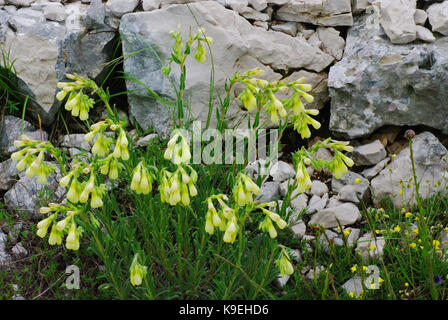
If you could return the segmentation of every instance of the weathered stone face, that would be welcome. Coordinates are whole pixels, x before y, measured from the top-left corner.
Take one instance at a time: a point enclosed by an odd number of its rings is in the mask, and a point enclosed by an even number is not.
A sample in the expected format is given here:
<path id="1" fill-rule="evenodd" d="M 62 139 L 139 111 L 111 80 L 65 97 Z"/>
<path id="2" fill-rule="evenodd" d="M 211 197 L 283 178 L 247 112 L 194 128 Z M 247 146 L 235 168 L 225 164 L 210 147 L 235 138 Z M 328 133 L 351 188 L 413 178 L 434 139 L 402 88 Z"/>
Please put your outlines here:
<path id="1" fill-rule="evenodd" d="M 448 107 L 446 103 L 448 96 L 448 80 L 446 76 L 448 69 L 448 38 L 440 38 L 429 44 L 419 43 L 404 45 L 392 45 L 381 29 L 366 28 L 366 16 L 356 19 L 355 26 L 350 29 L 347 37 L 344 58 L 330 69 L 328 83 L 331 99 L 331 110 L 330 129 L 334 132 L 350 138 L 364 136 L 385 125 L 424 125 L 441 130 L 448 134 Z"/>
<path id="2" fill-rule="evenodd" d="M 254 60 L 268 68 L 284 70 L 304 68 L 317 72 L 321 71 L 334 60 L 331 56 L 310 45 L 300 38 L 295 38 L 280 32 L 268 31 L 253 26 L 245 19 L 215 2 L 207 1 L 189 5 L 199 22 L 206 29 L 206 34 L 214 39 L 211 49 L 213 54 L 216 95 L 221 94 L 225 79 L 232 77 L 235 71 L 247 71 L 241 60 Z M 180 22 L 183 38 L 187 39 L 187 32 L 191 26 L 194 33 L 198 27 L 187 6 L 179 5 L 149 12 L 136 13 L 124 15 L 119 29 L 123 39 L 123 50 L 125 55 L 143 49 L 140 53 L 129 57 L 124 63 L 124 71 L 136 77 L 164 98 L 171 98 L 175 96 L 169 80 L 163 76 L 160 69 L 163 66 L 147 45 L 153 46 L 162 61 L 169 57 L 173 43 L 168 31 L 175 30 Z M 184 96 L 191 107 L 193 116 L 204 121 L 207 117 L 209 96 L 209 82 L 211 65 L 209 52 L 206 64 L 200 64 L 191 57 L 187 63 L 187 89 Z M 140 95 L 146 91 L 139 85 L 131 81 L 127 81 L 128 90 L 140 90 L 129 94 L 128 99 L 131 109 L 131 113 L 142 127 L 146 129 L 152 124 L 161 135 L 166 135 L 170 130 L 168 111 L 153 99 Z M 179 77 L 179 72 L 173 64 L 172 80 L 177 81 Z M 229 111 L 230 117 L 234 116 L 238 108 Z"/>
<path id="3" fill-rule="evenodd" d="M 33 4 L 31 8 L 24 8 L 8 12 L 0 9 L 0 48 L 10 52 L 11 59 L 15 59 L 14 66 L 21 84 L 22 89 L 30 98 L 29 106 L 38 112 L 44 126 L 50 126 L 61 105 L 55 98 L 58 81 L 65 80 L 65 73 L 77 73 L 100 81 L 105 75 L 106 63 L 112 59 L 113 48 L 112 44 L 115 37 L 114 29 L 86 31 L 85 24 L 89 6 L 76 2 L 63 7 L 65 20 L 60 19 L 54 15 L 46 16 L 49 6 L 45 6 L 41 3 Z"/>

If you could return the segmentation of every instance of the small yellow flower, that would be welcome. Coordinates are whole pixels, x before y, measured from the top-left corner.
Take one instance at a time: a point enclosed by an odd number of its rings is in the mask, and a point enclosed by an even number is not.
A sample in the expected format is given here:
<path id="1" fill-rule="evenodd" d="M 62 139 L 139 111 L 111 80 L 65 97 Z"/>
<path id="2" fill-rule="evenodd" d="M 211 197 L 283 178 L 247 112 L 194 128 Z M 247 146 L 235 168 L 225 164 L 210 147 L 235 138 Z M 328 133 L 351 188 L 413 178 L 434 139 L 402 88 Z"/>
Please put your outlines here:
<path id="1" fill-rule="evenodd" d="M 394 232 L 400 232 L 401 230 L 400 226 L 396 225 L 398 226 L 394 227 L 393 231 L 394 229 Z"/>
<path id="2" fill-rule="evenodd" d="M 414 242 L 413 242 L 408 245 L 412 248 L 416 248 L 417 246 L 418 245 Z"/>
<path id="3" fill-rule="evenodd" d="M 437 250 L 439 250 L 440 241 L 436 240 L 433 240 L 433 247 Z"/>
<path id="4" fill-rule="evenodd" d="M 362 268 L 363 271 L 366 271 L 367 269 L 366 265 L 365 267 L 364 265 Z"/>
<path id="5" fill-rule="evenodd" d="M 345 231 L 344 229 L 344 234 L 347 238 L 350 234 L 351 232 L 351 229 L 347 229 Z"/>
<path id="6" fill-rule="evenodd" d="M 409 287 L 409 283 L 406 282 L 404 285 L 406 286 L 404 287 Z"/>
<path id="7" fill-rule="evenodd" d="M 406 212 L 405 215 L 406 218 L 408 218 L 412 216 L 412 213 L 410 212 Z"/>
<path id="8" fill-rule="evenodd" d="M 349 292 L 349 296 L 350 298 L 354 298 L 355 296 L 356 295 L 352 292 Z"/>
<path id="9" fill-rule="evenodd" d="M 417 228 L 415 229 L 413 229 L 412 232 L 416 234 L 420 233 L 419 232 L 419 229 Z"/>
<path id="10" fill-rule="evenodd" d="M 356 184 L 358 184 L 362 182 L 363 181 L 359 178 L 356 178 L 355 181 Z"/>
<path id="11" fill-rule="evenodd" d="M 350 270 L 351 270 L 352 274 L 353 273 L 357 271 L 357 265 L 353 265 L 355 266 L 352 266 Z"/>
<path id="12" fill-rule="evenodd" d="M 379 280 L 379 283 L 383 283 L 384 281 L 380 276 L 378 280 Z"/>
<path id="13" fill-rule="evenodd" d="M 147 271 L 147 267 L 142 265 L 138 262 L 138 254 L 135 254 L 135 255 L 130 267 L 130 281 L 133 286 L 138 286 L 142 284 L 143 279 L 146 275 Z"/>
<path id="14" fill-rule="evenodd" d="M 373 245 L 370 245 L 370 250 L 373 251 L 377 248 Z"/>
<path id="15" fill-rule="evenodd" d="M 293 274 L 294 270 L 293 266 L 291 262 L 288 254 L 284 248 L 283 247 L 279 258 L 276 262 L 277 266 L 279 267 L 280 271 L 282 277 L 286 274 L 290 275 Z"/>
<path id="16" fill-rule="evenodd" d="M 381 230 L 375 230 L 376 235 L 377 234 L 381 234 Z"/>

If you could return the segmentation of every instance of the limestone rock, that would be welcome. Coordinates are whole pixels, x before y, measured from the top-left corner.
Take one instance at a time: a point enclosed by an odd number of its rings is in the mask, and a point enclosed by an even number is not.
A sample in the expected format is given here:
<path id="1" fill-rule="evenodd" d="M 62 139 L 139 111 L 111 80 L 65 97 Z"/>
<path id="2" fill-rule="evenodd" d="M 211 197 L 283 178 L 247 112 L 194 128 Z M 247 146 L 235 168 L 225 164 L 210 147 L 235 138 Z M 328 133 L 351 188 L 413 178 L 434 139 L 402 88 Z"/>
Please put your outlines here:
<path id="1" fill-rule="evenodd" d="M 345 137 L 352 138 L 364 136 L 385 125 L 407 126 L 420 125 L 425 125 L 448 133 L 448 110 L 444 107 L 448 97 L 448 80 L 446 76 L 448 68 L 448 38 L 440 38 L 432 43 L 419 43 L 404 45 L 393 45 L 385 38 L 382 29 L 366 28 L 366 17 L 358 16 L 354 26 L 348 30 L 344 58 L 330 68 L 328 83 L 331 100 L 330 130 Z"/>
<path id="2" fill-rule="evenodd" d="M 292 226 L 291 229 L 295 238 L 298 239 L 302 239 L 306 232 L 306 227 L 305 223 L 301 220 L 300 220 Z"/>
<path id="3" fill-rule="evenodd" d="M 386 158 L 374 166 L 375 167 L 368 168 L 362 171 L 361 174 L 363 176 L 367 179 L 370 180 L 376 176 L 383 170 L 387 163 L 389 163 L 390 159 L 391 158 Z"/>
<path id="4" fill-rule="evenodd" d="M 11 251 L 13 254 L 14 255 L 18 257 L 24 257 L 28 255 L 28 251 L 26 249 L 21 243 L 18 243 L 12 247 Z"/>
<path id="5" fill-rule="evenodd" d="M 371 143 L 359 146 L 354 148 L 352 155 L 352 159 L 353 159 L 356 165 L 375 165 L 384 159 L 387 155 L 386 151 L 383 145 L 379 140 L 376 140 Z"/>
<path id="6" fill-rule="evenodd" d="M 336 207 L 329 208 L 322 210 L 315 214 L 311 217 L 310 224 L 322 225 L 326 228 L 333 228 L 339 226 L 338 221 L 342 226 L 349 225 L 353 224 L 361 219 L 361 215 L 358 208 L 354 204 L 350 203 L 346 203 Z"/>
<path id="7" fill-rule="evenodd" d="M 61 147 L 70 148 L 81 148 L 88 152 L 91 150 L 91 145 L 83 139 L 85 135 L 83 134 L 70 134 L 62 137 L 62 140 L 60 144 Z"/>
<path id="8" fill-rule="evenodd" d="M 312 214 L 321 210 L 325 208 L 328 202 L 328 193 L 327 193 L 323 195 L 325 196 L 320 197 L 315 195 L 312 196 L 309 202 L 307 209 L 307 214 Z"/>
<path id="9" fill-rule="evenodd" d="M 151 145 L 152 141 L 158 138 L 158 135 L 153 133 L 141 138 L 137 141 L 137 146 L 141 147 L 145 147 Z"/>
<path id="10" fill-rule="evenodd" d="M 290 206 L 296 210 L 296 212 L 300 213 L 303 210 L 307 208 L 308 198 L 308 196 L 304 193 L 301 194 L 291 200 Z M 293 193 L 294 195 L 294 192 Z"/>
<path id="11" fill-rule="evenodd" d="M 294 37 L 297 35 L 297 23 L 293 22 L 286 22 L 284 23 L 278 23 L 271 26 L 271 29 L 275 31 L 277 31 L 285 33 Z"/>
<path id="12" fill-rule="evenodd" d="M 419 39 L 426 42 L 434 42 L 436 39 L 430 30 L 422 26 L 417 25 L 416 27 L 417 37 Z"/>
<path id="13" fill-rule="evenodd" d="M 352 5 L 353 13 L 361 13 L 365 11 L 367 7 L 371 4 L 371 1 L 369 0 L 352 0 Z"/>
<path id="14" fill-rule="evenodd" d="M 314 195 L 321 197 L 329 191 L 327 185 L 324 183 L 318 180 L 313 180 L 312 183 L 311 194 Z"/>
<path id="15" fill-rule="evenodd" d="M 13 186 L 16 181 L 17 172 L 16 167 L 16 163 L 14 162 L 10 159 L 0 163 L 0 190 L 4 191 L 8 190 Z"/>
<path id="16" fill-rule="evenodd" d="M 1 10 L 0 19 L 9 23 L 4 27 L 0 27 L 0 47 L 8 48 L 15 61 L 14 65 L 19 79 L 19 90 L 30 97 L 28 109 L 34 109 L 39 114 L 44 126 L 50 126 L 61 104 L 55 97 L 57 90 L 56 86 L 59 81 L 65 80 L 65 73 L 76 73 L 101 81 L 107 73 L 105 63 L 111 60 L 114 48 L 113 41 L 115 34 L 111 28 L 107 31 L 103 29 L 99 32 L 90 28 L 86 31 L 88 5 L 77 2 L 66 4 L 62 9 L 57 3 L 39 3 L 43 11 L 26 8 L 8 12 Z M 65 12 L 65 24 L 54 21 L 46 21 L 45 14 L 48 19 L 60 21 L 64 20 L 63 8 Z M 32 111 L 31 116 L 36 117 L 36 113 Z"/>
<path id="17" fill-rule="evenodd" d="M 6 0 L 6 3 L 9 4 L 17 6 L 26 7 L 32 6 L 30 5 L 36 1 L 37 0 Z"/>
<path id="18" fill-rule="evenodd" d="M 340 32 L 333 28 L 332 27 L 328 28 L 322 27 L 317 28 L 317 34 L 319 38 L 322 43 L 322 47 L 323 51 L 333 56 L 336 60 L 340 60 L 342 58 L 345 46 L 345 40 L 340 36 Z"/>
<path id="19" fill-rule="evenodd" d="M 40 206 L 40 197 L 43 196 L 49 198 L 53 202 L 60 202 L 65 194 L 65 189 L 59 186 L 56 178 L 60 179 L 60 175 L 58 178 L 58 169 L 52 174 L 50 174 L 47 184 L 45 185 L 38 184 L 36 178 L 30 178 L 21 173 L 19 181 L 4 195 L 5 206 L 11 210 L 17 210 L 22 216 L 24 212 L 29 213 L 33 219 L 42 216 L 39 212 Z M 50 191 L 47 194 L 46 190 Z"/>
<path id="20" fill-rule="evenodd" d="M 149 11 L 157 9 L 159 9 L 161 4 L 162 0 L 142 0 L 142 7 L 144 11 Z"/>
<path id="21" fill-rule="evenodd" d="M 426 23 L 428 16 L 426 12 L 426 11 L 420 9 L 416 9 L 414 16 L 414 18 L 416 25 L 422 25 L 422 26 Z"/>
<path id="22" fill-rule="evenodd" d="M 266 182 L 261 186 L 260 191 L 261 192 L 257 195 L 256 199 L 259 203 L 263 203 L 272 201 L 279 197 L 280 195 L 280 183 L 276 182 Z"/>
<path id="23" fill-rule="evenodd" d="M 276 12 L 276 20 L 302 22 L 325 26 L 349 26 L 353 25 L 353 18 L 351 12 L 351 0 L 292 0 L 283 6 Z"/>
<path id="24" fill-rule="evenodd" d="M 309 70 L 320 72 L 332 62 L 333 58 L 320 50 L 312 47 L 304 40 L 274 31 L 266 31 L 251 24 L 235 12 L 226 9 L 214 1 L 195 2 L 189 5 L 201 25 L 205 28 L 207 35 L 215 39 L 211 48 L 214 57 L 215 91 L 223 90 L 225 78 L 231 78 L 235 72 L 248 68 L 238 62 L 248 58 L 256 61 L 259 65 L 281 70 L 305 68 Z M 182 26 L 182 31 L 184 39 L 190 27 L 196 28 L 197 24 L 185 5 L 174 5 L 158 10 L 127 14 L 121 19 L 120 30 L 123 42 L 124 55 L 143 49 L 141 53 L 129 57 L 124 63 L 124 70 L 140 80 L 164 98 L 171 99 L 175 96 L 169 79 L 162 75 L 160 62 L 148 48 L 148 44 L 157 45 L 156 50 L 162 60 L 170 56 L 173 41 L 168 32 L 176 29 L 179 22 Z M 164 137 L 170 130 L 170 121 L 167 109 L 150 97 L 141 96 L 147 92 L 143 87 L 131 81 L 127 81 L 127 88 L 134 91 L 128 95 L 131 113 L 144 130 L 153 125 L 157 132 Z M 190 103 L 193 117 L 200 119 L 205 123 L 209 98 L 210 58 L 203 65 L 191 58 L 186 67 L 189 72 L 187 79 L 187 86 L 184 96 Z M 239 114 L 239 107 L 235 105 L 228 112 L 229 120 L 234 119 Z M 173 68 L 172 75 L 175 82 L 179 77 L 178 70 Z"/>
<path id="25" fill-rule="evenodd" d="M 12 153 L 19 150 L 13 146 L 14 141 L 20 139 L 22 124 L 22 120 L 19 118 L 13 116 L 7 115 L 4 119 L 3 123 L 0 123 L 0 153 L 8 156 Z M 25 120 L 23 122 L 23 134 L 27 136 L 32 139 L 43 141 L 47 141 L 48 135 L 45 131 L 41 131 L 35 128 L 32 124 Z"/>
<path id="26" fill-rule="evenodd" d="M 248 2 L 254 9 L 258 11 L 262 11 L 267 8 L 267 0 L 249 0 Z"/>
<path id="27" fill-rule="evenodd" d="M 277 161 L 276 163 L 272 165 L 270 172 L 270 174 L 273 178 L 273 181 L 283 182 L 291 178 L 294 178 L 296 173 L 293 167 L 289 164 L 283 161 Z"/>
<path id="28" fill-rule="evenodd" d="M 381 0 L 380 4 L 381 12 L 380 23 L 392 43 L 397 44 L 405 44 L 414 41 L 416 38 L 416 29 L 414 17 L 416 9 L 416 0 Z"/>
<path id="29" fill-rule="evenodd" d="M 415 136 L 413 143 L 414 161 L 417 178 L 420 183 L 420 196 L 425 199 L 438 191 L 446 193 L 446 188 L 448 176 L 447 167 L 448 151 L 431 132 L 424 132 Z M 385 198 L 391 198 L 395 206 L 400 207 L 404 205 L 408 202 L 415 204 L 414 193 L 414 188 L 401 188 L 400 181 L 407 183 L 412 176 L 412 170 L 410 156 L 410 152 L 409 147 L 399 153 L 383 171 L 375 178 L 371 182 L 371 186 L 374 197 L 375 204 L 379 204 Z M 403 196 L 398 195 L 400 189 L 403 189 Z"/>
<path id="30" fill-rule="evenodd" d="M 139 3 L 139 0 L 125 0 L 127 1 L 119 0 L 108 0 L 106 4 L 106 8 L 112 12 L 115 16 L 120 17 L 127 13 L 133 12 Z"/>
<path id="31" fill-rule="evenodd" d="M 341 177 L 341 179 L 332 178 L 331 188 L 333 192 L 338 193 L 339 193 L 344 186 L 351 185 L 357 186 L 359 193 L 363 195 L 367 192 L 368 188 L 368 181 L 360 175 L 354 172 L 350 171 L 349 171 Z M 360 183 L 356 183 L 357 179 L 359 179 L 362 181 Z"/>
<path id="32" fill-rule="evenodd" d="M 427 12 L 429 21 L 432 27 L 432 32 L 438 32 L 444 35 L 448 35 L 448 2 L 444 1 L 446 2 L 432 4 L 426 11 Z"/>

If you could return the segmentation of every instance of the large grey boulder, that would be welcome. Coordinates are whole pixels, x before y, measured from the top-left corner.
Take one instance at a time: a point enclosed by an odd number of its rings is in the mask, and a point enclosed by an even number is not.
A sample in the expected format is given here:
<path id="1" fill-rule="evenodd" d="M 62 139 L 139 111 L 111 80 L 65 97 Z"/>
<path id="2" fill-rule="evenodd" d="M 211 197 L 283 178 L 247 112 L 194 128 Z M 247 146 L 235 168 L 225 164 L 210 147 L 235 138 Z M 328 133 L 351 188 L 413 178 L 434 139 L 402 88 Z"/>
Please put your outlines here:
<path id="1" fill-rule="evenodd" d="M 164 98 L 171 99 L 175 96 L 170 80 L 177 82 L 179 78 L 179 70 L 173 65 L 171 80 L 162 75 L 161 69 L 172 52 L 173 40 L 169 33 L 180 24 L 182 36 L 185 40 L 191 27 L 194 33 L 198 26 L 190 12 L 190 8 L 201 26 L 205 28 L 207 36 L 211 36 L 215 40 L 211 46 L 214 61 L 215 95 L 222 94 L 225 80 L 233 76 L 235 71 L 243 71 L 258 66 L 273 73 L 273 70 L 304 69 L 319 72 L 323 70 L 333 61 L 333 57 L 310 45 L 303 39 L 290 36 L 281 32 L 269 31 L 253 26 L 245 19 L 234 12 L 213 1 L 190 3 L 189 8 L 184 5 L 172 5 L 159 10 L 126 14 L 121 18 L 120 31 L 123 42 L 123 53 L 127 55 L 140 50 L 138 54 L 131 55 L 124 62 L 124 71 L 137 78 Z M 168 110 L 152 98 L 142 86 L 132 81 L 126 81 L 127 88 L 134 91 L 128 95 L 131 113 L 142 128 L 146 129 L 152 125 L 160 135 L 167 136 L 171 128 Z M 191 108 L 193 117 L 202 120 L 204 124 L 207 117 L 209 100 L 209 82 L 211 67 L 210 55 L 207 51 L 208 58 L 206 63 L 200 65 L 192 56 L 186 64 L 187 74 L 187 86 L 184 96 Z M 239 106 L 233 105 L 228 113 L 230 120 L 240 117 Z M 162 62 L 153 53 L 150 46 L 156 51 Z M 216 117 L 212 116 L 212 122 Z"/>
<path id="2" fill-rule="evenodd" d="M 13 12 L 0 9 L 0 18 L 5 24 L 0 23 L 0 48 L 10 51 L 10 55 L 16 60 L 14 65 L 20 82 L 21 90 L 30 97 L 29 108 L 37 111 L 45 127 L 50 125 L 61 105 L 55 98 L 58 81 L 65 80 L 65 73 L 76 73 L 100 81 L 105 77 L 107 68 L 106 63 L 112 59 L 115 34 L 113 29 L 86 29 L 87 14 L 89 6 L 78 2 L 67 4 L 64 8 L 65 21 L 61 13 L 49 12 L 48 6 L 35 7 L 36 10 L 29 8 L 23 8 Z"/>
<path id="3" fill-rule="evenodd" d="M 417 178 L 420 184 L 419 192 L 422 197 L 426 198 L 439 191 L 446 193 L 448 174 L 447 167 L 448 169 L 448 151 L 431 132 L 424 132 L 414 137 L 413 145 L 414 161 Z M 390 198 L 396 207 L 404 206 L 408 203 L 415 204 L 415 192 L 414 187 L 408 188 L 409 179 L 413 177 L 410 156 L 410 150 L 409 147 L 399 153 L 386 168 L 382 170 L 378 176 L 371 181 L 371 188 L 374 195 L 374 203 L 379 204 L 384 198 Z M 403 192 L 402 196 L 399 195 L 401 188 Z"/>
<path id="4" fill-rule="evenodd" d="M 448 38 L 440 38 L 432 43 L 415 43 L 404 45 L 394 45 L 388 40 L 386 34 L 382 30 L 366 26 L 366 15 L 355 18 L 355 24 L 348 32 L 344 57 L 330 69 L 328 83 L 331 99 L 331 107 L 330 130 L 350 138 L 365 136 L 385 125 L 424 125 L 441 130 L 448 134 L 448 110 L 446 103 L 448 96 L 448 80 L 446 76 L 448 68 Z"/>

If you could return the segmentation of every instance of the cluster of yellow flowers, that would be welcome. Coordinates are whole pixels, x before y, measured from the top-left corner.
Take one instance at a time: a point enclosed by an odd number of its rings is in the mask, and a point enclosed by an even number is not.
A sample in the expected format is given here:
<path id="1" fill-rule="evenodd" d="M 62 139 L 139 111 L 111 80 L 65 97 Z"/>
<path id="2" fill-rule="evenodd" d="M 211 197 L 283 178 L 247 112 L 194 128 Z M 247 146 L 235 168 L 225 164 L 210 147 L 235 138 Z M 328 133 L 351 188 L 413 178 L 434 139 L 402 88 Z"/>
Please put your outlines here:
<path id="1" fill-rule="evenodd" d="M 247 111 L 260 110 L 263 106 L 265 111 L 269 115 L 272 123 L 278 124 L 280 119 L 287 119 L 292 110 L 292 115 L 291 120 L 294 124 L 294 129 L 298 131 L 303 138 L 308 138 L 312 135 L 308 125 L 312 125 L 316 129 L 320 128 L 320 123 L 311 117 L 319 114 L 318 109 L 305 109 L 302 98 L 311 103 L 315 100 L 309 93 L 312 89 L 312 85 L 304 83 L 307 79 L 301 78 L 295 81 L 289 82 L 285 80 L 271 82 L 253 77 L 255 75 L 261 75 L 265 73 L 259 68 L 255 68 L 247 71 L 241 74 L 237 73 L 231 80 L 231 83 L 239 82 L 245 85 L 245 87 L 238 97 Z M 280 100 L 275 96 L 275 93 L 288 91 L 290 89 L 294 90 L 291 97 Z"/>
<path id="2" fill-rule="evenodd" d="M 236 182 L 232 191 L 236 207 L 232 208 L 224 202 L 229 200 L 228 196 L 224 194 L 212 195 L 207 200 L 208 210 L 206 214 L 206 218 L 205 229 L 207 233 L 214 234 L 214 228 L 217 227 L 224 232 L 223 240 L 228 243 L 232 243 L 235 241 L 237 234 L 241 227 L 240 226 L 245 218 L 239 218 L 237 215 L 239 208 L 246 207 L 245 215 L 255 211 L 261 211 L 265 216 L 259 227 L 263 232 L 268 232 L 271 238 L 277 237 L 277 232 L 274 226 L 274 222 L 281 229 L 285 228 L 287 224 L 278 214 L 266 209 L 277 206 L 275 201 L 266 203 L 255 204 L 253 196 L 260 192 L 260 188 L 244 173 L 240 172 L 237 177 Z M 220 206 L 219 211 L 214 207 L 213 200 L 217 200 Z"/>
<path id="3" fill-rule="evenodd" d="M 50 226 L 53 225 L 49 240 L 49 244 L 61 244 L 63 233 L 67 233 L 66 245 L 68 249 L 77 250 L 79 246 L 79 238 L 82 232 L 82 228 L 76 226 L 75 216 L 87 208 L 75 208 L 75 204 L 80 203 L 84 204 L 89 202 L 91 209 L 103 207 L 103 199 L 106 189 L 105 184 L 100 184 L 95 172 L 99 169 L 103 175 L 108 175 L 111 180 L 117 179 L 124 165 L 118 160 L 129 160 L 128 141 L 123 123 L 108 118 L 91 126 L 90 131 L 84 137 L 85 142 L 91 142 L 96 136 L 97 138 L 92 148 L 92 154 L 99 156 L 93 158 L 89 164 L 76 159 L 72 165 L 72 169 L 62 177 L 59 183 L 62 187 L 68 188 L 67 197 L 68 202 L 67 206 L 52 204 L 48 207 L 41 207 L 41 213 L 55 212 L 51 215 L 39 222 L 37 234 L 41 237 L 45 237 Z M 26 175 L 30 177 L 38 176 L 38 183 L 45 184 L 49 176 L 54 170 L 54 166 L 44 162 L 45 151 L 49 153 L 57 159 L 61 160 L 58 153 L 51 143 L 34 140 L 22 135 L 19 140 L 14 142 L 14 146 L 21 149 L 11 155 L 12 160 L 19 161 L 16 167 L 20 171 L 26 168 Z M 87 120 L 89 111 L 93 106 L 94 101 L 82 92 L 86 89 L 98 94 L 102 99 L 106 96 L 103 90 L 99 88 L 92 80 L 69 74 L 66 76 L 74 82 L 59 82 L 57 87 L 62 89 L 57 95 L 57 99 L 62 100 L 69 94 L 65 108 L 72 112 L 72 116 L 79 116 L 81 120 Z M 109 154 L 113 140 L 104 133 L 108 128 L 118 133 L 113 152 Z M 98 227 L 99 223 L 90 212 L 90 220 L 94 226 Z M 65 214 L 65 218 L 56 224 L 56 220 L 59 214 Z M 80 181 L 87 174 L 90 178 L 86 181 Z M 113 114 L 106 100 L 105 102 L 110 114 Z"/>
<path id="4" fill-rule="evenodd" d="M 280 271 L 281 277 L 282 277 L 286 274 L 290 275 L 294 273 L 294 268 L 292 264 L 289 256 L 287 252 L 285 247 L 280 245 L 281 249 L 280 256 L 276 261 L 276 263 Z"/>
<path id="5" fill-rule="evenodd" d="M 160 188 L 160 194 L 162 202 L 166 202 L 173 206 L 174 206 L 180 202 L 187 207 L 190 203 L 190 197 L 195 197 L 198 193 L 195 184 L 198 178 L 197 172 L 189 165 L 187 164 L 191 158 L 191 153 L 187 138 L 181 130 L 177 130 L 173 135 L 168 144 L 164 154 L 164 158 L 171 161 L 178 166 L 175 172 L 170 172 L 165 169 L 161 171 Z"/>
<path id="6" fill-rule="evenodd" d="M 166 170 L 162 170 L 162 175 L 160 183 L 160 194 L 162 202 L 166 202 L 173 206 L 180 202 L 187 207 L 190 203 L 190 197 L 194 197 L 198 194 L 197 190 L 195 186 L 198 177 L 196 172 L 191 166 L 187 165 L 179 164 L 177 170 L 172 173 Z"/>
<path id="7" fill-rule="evenodd" d="M 330 164 L 330 167 L 334 177 L 339 180 L 348 170 L 347 166 L 351 168 L 354 164 L 354 161 L 350 158 L 343 154 L 341 151 L 352 152 L 354 147 L 350 146 L 348 141 L 342 141 L 330 140 L 332 141 L 325 146 L 332 149 L 334 154 Z"/>
<path id="8" fill-rule="evenodd" d="M 256 209 L 261 209 L 261 211 L 265 214 L 265 218 L 261 223 L 259 228 L 264 231 L 269 233 L 270 237 L 272 238 L 276 238 L 277 236 L 277 232 L 274 226 L 273 222 L 275 222 L 280 229 L 284 229 L 285 228 L 287 224 L 278 214 L 266 209 L 266 207 L 274 207 L 276 206 L 276 202 L 271 202 L 267 203 L 264 203 L 257 206 Z"/>
<path id="9" fill-rule="evenodd" d="M 97 155 L 100 157 L 104 157 L 108 155 L 110 147 L 112 143 L 112 139 L 105 135 L 105 131 L 108 127 L 115 128 L 111 120 L 107 121 L 101 121 L 92 125 L 89 133 L 84 136 L 83 140 L 90 143 L 97 135 L 97 139 L 91 149 L 92 153 Z"/>
<path id="10" fill-rule="evenodd" d="M 341 152 L 342 151 L 353 152 L 353 147 L 349 146 L 348 142 L 338 141 L 329 138 L 324 141 L 316 143 L 309 151 L 303 147 L 293 155 L 296 170 L 297 192 L 300 194 L 311 188 L 312 182 L 308 172 L 307 167 L 311 165 L 319 170 L 325 168 L 333 173 L 333 174 L 336 179 L 340 179 L 348 170 L 347 166 L 352 167 L 354 164 L 353 160 L 348 157 Z M 321 159 L 313 159 L 313 154 L 321 148 L 326 148 L 332 150 L 334 154 L 333 158 L 329 161 Z"/>
<path id="11" fill-rule="evenodd" d="M 104 159 L 99 161 L 102 163 L 102 164 L 100 168 L 100 172 L 104 175 L 108 175 L 110 180 L 114 180 L 118 179 L 119 174 L 124 167 L 124 165 L 116 158 L 111 154 Z"/>
<path id="12" fill-rule="evenodd" d="M 37 224 L 37 235 L 42 238 L 46 236 L 48 229 L 52 226 L 48 242 L 51 245 L 61 245 L 64 234 L 67 234 L 66 241 L 66 248 L 72 250 L 79 250 L 79 238 L 83 231 L 82 227 L 77 226 L 74 217 L 80 212 L 74 208 L 69 209 L 68 207 L 58 204 L 50 203 L 48 207 L 43 207 L 40 209 L 40 213 L 45 214 L 54 213 Z M 65 218 L 57 222 L 58 214 L 64 214 Z M 92 215 L 90 218 L 96 220 Z"/>
<path id="13" fill-rule="evenodd" d="M 38 176 L 37 182 L 40 184 L 46 184 L 49 176 L 55 169 L 53 165 L 44 163 L 45 152 L 49 150 L 52 147 L 47 143 L 31 139 L 25 135 L 21 135 L 19 140 L 14 141 L 14 146 L 17 148 L 24 148 L 11 154 L 11 158 L 14 162 L 18 162 L 15 168 L 19 171 L 23 171 L 26 167 L 25 175 L 31 178 Z M 38 153 L 37 157 L 34 155 Z"/>
<path id="14" fill-rule="evenodd" d="M 185 47 L 182 39 L 179 24 L 178 31 L 170 31 L 171 37 L 175 40 L 174 43 L 171 57 L 170 62 L 173 61 L 178 64 L 183 65 L 187 57 L 190 53 L 194 42 L 198 43 L 194 54 L 195 59 L 200 63 L 206 63 L 206 52 L 203 43 L 209 44 L 213 44 L 213 38 L 205 36 L 205 28 L 200 27 L 194 35 L 189 34 L 188 39 L 185 43 Z M 170 70 L 170 66 L 161 70 L 166 74 L 168 74 Z"/>
<path id="15" fill-rule="evenodd" d="M 132 179 L 130 188 L 136 192 L 138 194 L 149 194 L 152 190 L 153 177 L 152 176 L 148 170 L 144 163 L 144 161 L 141 161 L 136 167 L 134 170 L 133 177 Z"/>
<path id="16" fill-rule="evenodd" d="M 253 196 L 259 195 L 260 189 L 247 175 L 240 172 L 238 175 L 232 192 L 234 197 L 235 202 L 241 207 L 250 204 L 254 202 Z"/>
<path id="17" fill-rule="evenodd" d="M 207 198 L 208 212 L 207 210 L 206 216 L 205 231 L 212 235 L 215 227 L 219 227 L 219 229 L 225 233 L 223 238 L 224 242 L 230 243 L 234 243 L 238 230 L 239 230 L 238 223 L 235 213 L 235 210 L 229 207 L 225 202 L 230 199 L 224 194 L 219 194 L 217 195 L 213 195 Z M 213 204 L 213 200 L 217 200 L 220 206 L 220 210 L 218 212 Z"/>
<path id="18" fill-rule="evenodd" d="M 95 208 L 102 207 L 103 203 L 102 198 L 106 190 L 105 184 L 97 184 L 97 180 L 96 178 L 95 171 L 93 170 L 84 163 L 80 162 L 76 162 L 73 166 L 72 170 L 65 176 L 61 179 L 59 183 L 62 187 L 66 187 L 70 185 L 67 195 L 67 199 L 74 204 L 79 203 L 87 203 L 90 197 L 91 199 L 90 204 L 91 208 Z M 90 176 L 88 182 L 79 182 L 78 178 L 79 176 L 89 174 L 90 171 Z"/>
<path id="19" fill-rule="evenodd" d="M 169 141 L 167 147 L 164 154 L 164 158 L 167 160 L 171 160 L 174 164 L 178 165 L 182 163 L 188 163 L 191 158 L 191 154 L 189 145 L 187 139 L 181 130 L 176 130 L 172 137 Z"/>
<path id="20" fill-rule="evenodd" d="M 89 110 L 94 106 L 94 100 L 85 95 L 82 90 L 89 89 L 95 92 L 98 88 L 94 81 L 82 77 L 76 74 L 68 74 L 65 76 L 69 79 L 74 80 L 73 82 L 59 82 L 56 86 L 62 90 L 57 93 L 56 98 L 60 101 L 64 100 L 69 93 L 69 96 L 65 105 L 65 109 L 68 111 L 71 111 L 72 116 L 79 117 L 82 121 L 87 120 L 89 115 Z"/>
<path id="21" fill-rule="evenodd" d="M 296 174 L 295 178 L 297 182 L 297 191 L 299 194 L 304 192 L 312 187 L 312 182 L 311 180 L 308 172 L 306 166 L 311 164 L 311 160 L 307 157 L 300 157 L 297 166 Z"/>

